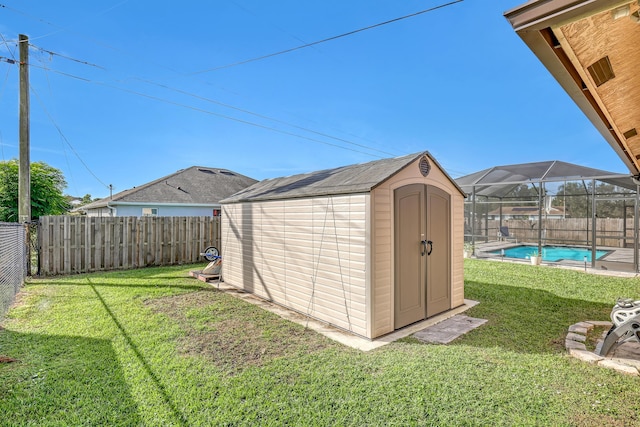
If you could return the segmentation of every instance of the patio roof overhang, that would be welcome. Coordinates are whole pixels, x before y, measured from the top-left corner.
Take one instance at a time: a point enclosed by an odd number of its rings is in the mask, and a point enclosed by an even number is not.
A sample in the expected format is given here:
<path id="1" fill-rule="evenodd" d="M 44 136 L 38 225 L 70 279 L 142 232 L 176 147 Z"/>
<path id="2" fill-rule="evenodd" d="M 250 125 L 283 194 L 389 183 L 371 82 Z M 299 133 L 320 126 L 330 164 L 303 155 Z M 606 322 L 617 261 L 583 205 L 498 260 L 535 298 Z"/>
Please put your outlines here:
<path id="1" fill-rule="evenodd" d="M 640 61 L 639 47 L 640 43 L 640 0 L 533 0 L 504 13 L 516 32 L 595 126 L 633 174 L 640 175 Z"/>

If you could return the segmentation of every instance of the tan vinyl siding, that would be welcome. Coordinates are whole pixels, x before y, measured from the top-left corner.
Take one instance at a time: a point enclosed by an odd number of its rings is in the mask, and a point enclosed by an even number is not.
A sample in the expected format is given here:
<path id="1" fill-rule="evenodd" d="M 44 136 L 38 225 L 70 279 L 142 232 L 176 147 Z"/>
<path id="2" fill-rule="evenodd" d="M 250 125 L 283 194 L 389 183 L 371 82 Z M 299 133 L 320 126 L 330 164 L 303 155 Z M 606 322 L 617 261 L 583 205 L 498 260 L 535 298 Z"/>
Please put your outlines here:
<path id="1" fill-rule="evenodd" d="M 452 252 L 452 308 L 460 306 L 464 304 L 464 259 L 463 255 L 464 247 L 464 197 L 452 197 L 451 203 L 452 219 L 452 238 L 451 242 Z"/>
<path id="2" fill-rule="evenodd" d="M 308 315 L 325 321 L 363 336 L 367 334 L 366 316 L 367 238 L 367 216 L 365 211 L 368 195 L 364 194 L 232 204 L 223 205 L 222 253 L 223 257 L 223 275 L 225 282 Z"/>
<path id="3" fill-rule="evenodd" d="M 375 337 L 394 331 L 393 319 L 394 296 L 393 291 L 393 277 L 392 228 L 393 194 L 387 184 L 376 189 L 372 194 L 373 224 L 372 233 L 373 237 L 372 260 L 373 267 L 372 288 L 373 299 L 372 304 L 372 336 Z"/>

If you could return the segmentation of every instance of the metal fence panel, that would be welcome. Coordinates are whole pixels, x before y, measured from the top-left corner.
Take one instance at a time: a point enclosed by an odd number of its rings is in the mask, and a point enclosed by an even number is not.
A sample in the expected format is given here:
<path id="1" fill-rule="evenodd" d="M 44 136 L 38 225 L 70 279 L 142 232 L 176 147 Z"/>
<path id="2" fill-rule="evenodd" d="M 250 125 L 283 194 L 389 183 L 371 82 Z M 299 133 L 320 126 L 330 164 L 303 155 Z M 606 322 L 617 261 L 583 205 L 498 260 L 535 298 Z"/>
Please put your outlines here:
<path id="1" fill-rule="evenodd" d="M 27 231 L 24 225 L 20 224 L 8 223 L 0 222 L 0 319 L 2 319 L 13 302 L 27 275 L 27 248 L 26 241 Z"/>

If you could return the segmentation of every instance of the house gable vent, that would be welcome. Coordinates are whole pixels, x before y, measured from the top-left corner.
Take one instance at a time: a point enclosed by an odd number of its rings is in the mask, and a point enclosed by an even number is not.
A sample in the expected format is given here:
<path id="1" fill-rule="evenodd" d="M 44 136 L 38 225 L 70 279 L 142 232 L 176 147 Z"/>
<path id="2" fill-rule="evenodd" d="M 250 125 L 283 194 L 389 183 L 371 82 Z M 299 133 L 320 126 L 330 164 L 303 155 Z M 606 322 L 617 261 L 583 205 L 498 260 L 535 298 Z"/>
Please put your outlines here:
<path id="1" fill-rule="evenodd" d="M 637 135 L 637 131 L 636 128 L 633 128 L 629 130 L 625 132 L 624 132 L 623 136 L 624 134 L 625 139 L 628 139 Z"/>
<path id="2" fill-rule="evenodd" d="M 593 80 L 597 87 L 601 86 L 601 85 L 615 77 L 610 61 L 608 56 L 605 56 L 591 65 L 587 68 Z"/>

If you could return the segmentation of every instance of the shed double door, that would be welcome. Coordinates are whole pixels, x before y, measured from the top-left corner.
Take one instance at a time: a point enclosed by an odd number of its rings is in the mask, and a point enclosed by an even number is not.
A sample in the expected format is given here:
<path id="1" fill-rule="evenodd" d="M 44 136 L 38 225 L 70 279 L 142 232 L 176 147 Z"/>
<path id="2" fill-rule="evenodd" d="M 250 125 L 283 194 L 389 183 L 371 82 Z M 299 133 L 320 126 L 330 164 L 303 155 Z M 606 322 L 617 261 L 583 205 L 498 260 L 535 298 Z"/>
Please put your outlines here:
<path id="1" fill-rule="evenodd" d="M 451 268 L 451 246 L 450 195 L 437 187 L 421 184 L 411 184 L 394 190 L 395 223 L 394 228 L 395 265 L 394 328 L 397 329 L 448 310 L 451 306 Z"/>

